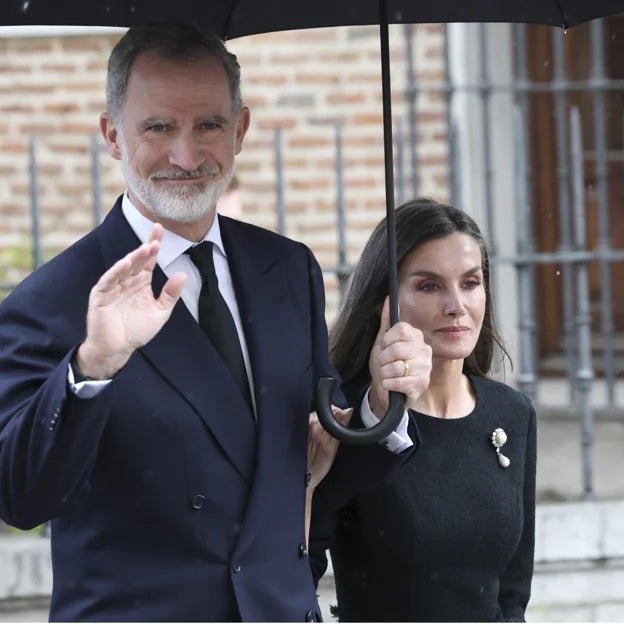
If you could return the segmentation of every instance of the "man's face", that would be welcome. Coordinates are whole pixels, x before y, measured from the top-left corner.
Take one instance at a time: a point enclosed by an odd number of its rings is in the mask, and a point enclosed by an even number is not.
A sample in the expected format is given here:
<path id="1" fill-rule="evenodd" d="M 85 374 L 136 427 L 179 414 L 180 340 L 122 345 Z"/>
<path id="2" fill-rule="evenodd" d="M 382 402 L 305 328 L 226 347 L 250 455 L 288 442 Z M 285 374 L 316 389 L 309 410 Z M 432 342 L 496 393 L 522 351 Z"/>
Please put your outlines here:
<path id="1" fill-rule="evenodd" d="M 112 155 L 121 160 L 131 200 L 146 216 L 184 223 L 195 222 L 213 211 L 217 200 L 227 188 L 233 173 L 234 156 L 240 152 L 243 138 L 249 124 L 249 111 L 245 108 L 237 116 L 233 110 L 228 80 L 224 67 L 212 57 L 188 64 L 160 60 L 149 54 L 142 54 L 133 62 L 120 121 L 117 125 L 105 114 L 102 118 L 102 127 Z"/>

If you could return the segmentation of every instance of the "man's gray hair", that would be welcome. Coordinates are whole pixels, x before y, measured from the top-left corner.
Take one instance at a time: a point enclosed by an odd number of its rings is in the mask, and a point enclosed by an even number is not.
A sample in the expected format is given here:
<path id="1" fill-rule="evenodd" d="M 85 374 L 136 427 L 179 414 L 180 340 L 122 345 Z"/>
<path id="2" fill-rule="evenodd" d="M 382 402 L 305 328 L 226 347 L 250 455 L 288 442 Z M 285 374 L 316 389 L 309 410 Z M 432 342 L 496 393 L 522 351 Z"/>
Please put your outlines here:
<path id="1" fill-rule="evenodd" d="M 114 120 L 120 120 L 132 65 L 137 56 L 144 53 L 150 53 L 162 60 L 184 63 L 194 63 L 211 56 L 220 62 L 225 69 L 228 79 L 233 110 L 237 115 L 242 109 L 243 105 L 240 86 L 240 67 L 235 55 L 228 51 L 223 41 L 216 35 L 193 24 L 186 23 L 154 22 L 146 25 L 131 27 L 113 48 L 109 58 L 106 90 L 107 110 Z"/>

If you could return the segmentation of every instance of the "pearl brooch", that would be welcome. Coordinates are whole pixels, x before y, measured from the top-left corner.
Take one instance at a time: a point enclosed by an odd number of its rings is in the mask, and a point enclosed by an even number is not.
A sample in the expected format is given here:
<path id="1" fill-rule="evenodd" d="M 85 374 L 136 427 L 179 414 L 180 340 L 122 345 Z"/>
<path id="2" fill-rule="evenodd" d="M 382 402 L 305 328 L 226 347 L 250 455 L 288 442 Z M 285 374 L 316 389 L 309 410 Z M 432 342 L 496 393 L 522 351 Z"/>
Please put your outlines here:
<path id="1" fill-rule="evenodd" d="M 491 444 L 495 447 L 498 461 L 500 466 L 503 468 L 507 468 L 510 464 L 510 459 L 500 452 L 500 448 L 506 443 L 507 439 L 507 435 L 505 431 L 501 428 L 496 428 L 493 432 L 491 436 Z"/>

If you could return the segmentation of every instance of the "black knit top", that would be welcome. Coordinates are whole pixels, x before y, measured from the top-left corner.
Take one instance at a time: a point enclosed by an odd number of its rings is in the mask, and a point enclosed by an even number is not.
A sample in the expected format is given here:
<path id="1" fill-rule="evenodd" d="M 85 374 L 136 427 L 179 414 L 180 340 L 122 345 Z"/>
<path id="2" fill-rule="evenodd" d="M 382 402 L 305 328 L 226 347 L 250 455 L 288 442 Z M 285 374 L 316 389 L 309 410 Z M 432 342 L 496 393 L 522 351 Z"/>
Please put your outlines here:
<path id="1" fill-rule="evenodd" d="M 415 413 L 423 444 L 384 485 L 350 502 L 331 523 L 337 527 L 331 552 L 336 584 L 340 621 L 523 621 L 529 596 L 533 569 L 535 504 L 536 426 L 534 408 L 525 396 L 503 384 L 483 377 L 469 377 L 477 397 L 473 413 L 458 419 L 443 419 Z M 500 451 L 511 460 L 507 469 L 500 466 L 491 438 L 495 428 L 503 428 L 509 438 Z M 317 577 L 323 565 L 323 542 L 312 535 L 312 565 Z"/>

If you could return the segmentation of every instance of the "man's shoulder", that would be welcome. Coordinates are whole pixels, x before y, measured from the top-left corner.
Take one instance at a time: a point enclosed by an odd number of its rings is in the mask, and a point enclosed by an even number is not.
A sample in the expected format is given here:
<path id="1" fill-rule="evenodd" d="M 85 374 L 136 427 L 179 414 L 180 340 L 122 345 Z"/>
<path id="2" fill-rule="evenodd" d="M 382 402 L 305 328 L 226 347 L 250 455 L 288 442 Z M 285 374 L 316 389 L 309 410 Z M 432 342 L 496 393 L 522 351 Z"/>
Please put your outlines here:
<path id="1" fill-rule="evenodd" d="M 307 245 L 271 230 L 254 224 L 220 215 L 221 230 L 227 240 L 235 241 L 243 247 L 252 250 L 264 249 L 268 251 L 270 255 L 286 258 L 297 258 L 305 262 L 315 257 Z"/>
<path id="2" fill-rule="evenodd" d="M 257 240 L 267 242 L 267 244 L 273 244 L 297 247 L 301 247 L 303 244 L 267 228 L 245 221 L 221 215 L 219 215 L 221 226 L 235 235 L 239 235 L 245 237 L 256 238 Z"/>

